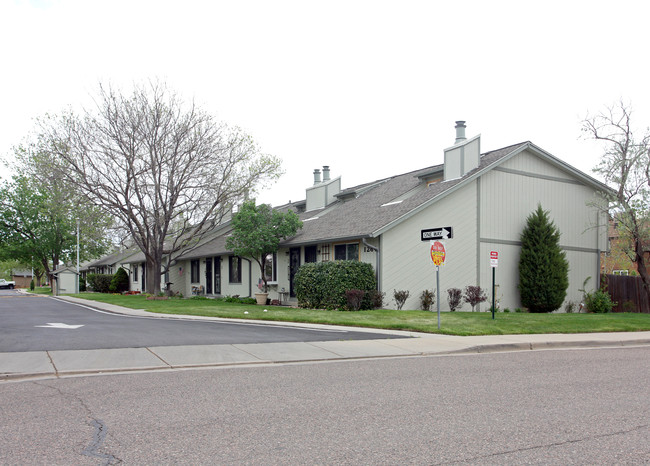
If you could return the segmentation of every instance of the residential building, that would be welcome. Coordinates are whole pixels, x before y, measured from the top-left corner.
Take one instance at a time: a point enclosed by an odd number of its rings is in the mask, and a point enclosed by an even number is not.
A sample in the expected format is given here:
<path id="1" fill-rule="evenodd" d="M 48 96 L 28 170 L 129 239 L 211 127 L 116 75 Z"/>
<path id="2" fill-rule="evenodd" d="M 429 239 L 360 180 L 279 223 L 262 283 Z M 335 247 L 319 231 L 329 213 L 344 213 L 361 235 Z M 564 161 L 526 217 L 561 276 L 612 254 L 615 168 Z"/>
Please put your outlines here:
<path id="1" fill-rule="evenodd" d="M 464 121 L 456 123 L 456 141 L 441 153 L 444 163 L 343 189 L 341 176 L 331 178 L 329 166 L 314 170 L 313 184 L 306 188 L 304 200 L 276 208 L 296 210 L 304 224 L 298 234 L 284 242 L 268 268 L 271 299 L 295 302 L 294 281 L 295 273 L 303 263 L 337 260 L 360 260 L 372 264 L 377 274 L 378 289 L 386 294 L 386 307 L 394 306 L 392 295 L 394 290 L 409 290 L 411 295 L 404 308 L 418 309 L 418 298 L 423 289 L 436 290 L 436 266 L 431 262 L 431 242 L 423 240 L 423 232 L 451 226 L 451 237 L 443 241 L 446 257 L 439 270 L 440 298 L 445 309 L 447 289 L 478 285 L 491 292 L 491 254 L 497 253 L 496 296 L 501 308 L 521 307 L 517 286 L 520 237 L 528 216 L 541 204 L 561 232 L 560 243 L 569 263 L 569 285 L 567 300 L 579 301 L 584 280 L 589 276 L 599 283 L 601 252 L 607 250 L 607 218 L 594 206 L 609 188 L 529 141 L 482 153 L 480 135 L 467 139 Z M 259 268 L 255 263 L 232 255 L 224 245 L 230 228 L 226 222 L 197 247 L 174 262 L 164 282 L 171 283 L 171 289 L 184 295 L 203 294 L 210 296 L 251 296 L 260 286 Z M 132 289 L 140 289 L 143 282 L 143 255 L 129 258 Z"/>

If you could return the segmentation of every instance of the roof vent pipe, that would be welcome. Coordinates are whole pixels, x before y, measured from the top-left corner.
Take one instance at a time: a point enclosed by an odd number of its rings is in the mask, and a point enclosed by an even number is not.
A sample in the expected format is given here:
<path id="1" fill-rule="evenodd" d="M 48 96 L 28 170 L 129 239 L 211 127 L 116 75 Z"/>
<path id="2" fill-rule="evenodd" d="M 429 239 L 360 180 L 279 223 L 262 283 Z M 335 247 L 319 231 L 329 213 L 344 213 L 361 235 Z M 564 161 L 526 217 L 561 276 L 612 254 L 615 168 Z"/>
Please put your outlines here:
<path id="1" fill-rule="evenodd" d="M 466 129 L 465 121 L 460 120 L 462 121 L 456 121 L 456 127 L 455 125 L 456 133 L 456 139 L 454 144 L 456 144 L 462 141 L 466 140 L 465 133 L 465 127 Z"/>
<path id="2" fill-rule="evenodd" d="M 329 166 L 323 166 L 323 171 L 322 169 L 323 175 L 323 182 L 331 180 L 330 179 L 330 171 Z"/>
<path id="3" fill-rule="evenodd" d="M 318 184 L 321 182 L 320 175 L 320 169 L 315 169 L 313 173 L 314 177 L 314 185 Z"/>

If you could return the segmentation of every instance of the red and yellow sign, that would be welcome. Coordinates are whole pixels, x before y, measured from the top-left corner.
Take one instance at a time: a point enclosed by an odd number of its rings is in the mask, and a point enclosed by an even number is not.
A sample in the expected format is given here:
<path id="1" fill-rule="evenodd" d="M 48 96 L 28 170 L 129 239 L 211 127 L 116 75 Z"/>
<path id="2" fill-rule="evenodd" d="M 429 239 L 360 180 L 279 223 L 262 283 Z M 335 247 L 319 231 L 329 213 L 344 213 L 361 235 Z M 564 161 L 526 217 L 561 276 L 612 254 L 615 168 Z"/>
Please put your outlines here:
<path id="1" fill-rule="evenodd" d="M 431 246 L 430 253 L 432 261 L 436 266 L 444 265 L 444 262 L 446 257 L 446 253 L 445 248 L 443 243 L 439 241 L 434 241 Z"/>

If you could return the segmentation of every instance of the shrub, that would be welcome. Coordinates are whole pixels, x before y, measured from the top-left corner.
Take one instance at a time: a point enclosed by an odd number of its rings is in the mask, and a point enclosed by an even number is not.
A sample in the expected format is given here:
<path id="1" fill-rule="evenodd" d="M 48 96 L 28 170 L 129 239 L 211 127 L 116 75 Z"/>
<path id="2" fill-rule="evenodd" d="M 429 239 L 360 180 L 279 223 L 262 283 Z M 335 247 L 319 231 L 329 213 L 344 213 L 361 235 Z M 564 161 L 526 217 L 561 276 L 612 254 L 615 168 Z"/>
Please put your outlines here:
<path id="1" fill-rule="evenodd" d="M 372 309 L 379 309 L 383 308 L 384 304 L 385 293 L 377 290 L 372 290 L 367 293 L 370 303 Z"/>
<path id="2" fill-rule="evenodd" d="M 366 294 L 366 292 L 362 290 L 356 289 L 352 289 L 345 292 L 347 305 L 346 306 L 347 310 L 356 311 L 360 310 L 363 300 Z"/>
<path id="3" fill-rule="evenodd" d="M 469 303 L 472 308 L 473 313 L 476 305 L 487 300 L 487 296 L 484 290 L 478 286 L 474 286 L 470 285 L 465 287 L 465 289 L 463 297 L 464 301 Z"/>
<path id="4" fill-rule="evenodd" d="M 396 303 L 397 310 L 401 310 L 404 305 L 410 294 L 410 292 L 406 290 L 402 290 L 400 291 L 394 290 L 394 299 Z"/>
<path id="5" fill-rule="evenodd" d="M 447 297 L 448 302 L 449 310 L 454 311 L 462 306 L 462 290 L 458 288 L 447 288 L 448 299 Z"/>
<path id="6" fill-rule="evenodd" d="M 128 274 L 121 266 L 114 275 L 109 286 L 110 291 L 116 293 L 121 293 L 129 290 L 130 284 Z"/>
<path id="7" fill-rule="evenodd" d="M 332 262 L 308 263 L 301 266 L 295 276 L 294 284 L 299 306 L 307 308 L 316 308 L 339 309 L 343 308 L 347 305 L 346 291 L 354 289 L 363 290 L 366 294 L 363 299 L 360 309 L 367 309 L 371 307 L 369 292 L 376 289 L 376 281 L 373 269 L 370 264 L 357 261 L 334 261 Z"/>
<path id="8" fill-rule="evenodd" d="M 88 274 L 87 277 L 87 281 L 92 290 L 96 292 L 105 293 L 110 293 L 110 285 L 114 275 L 108 274 Z"/>
<path id="9" fill-rule="evenodd" d="M 435 294 L 433 291 L 425 290 L 420 294 L 420 308 L 425 311 L 431 311 L 432 306 L 435 302 Z"/>
<path id="10" fill-rule="evenodd" d="M 521 248 L 519 266 L 519 288 L 522 304 L 529 309 L 529 312 L 551 312 L 561 307 L 566 296 L 566 292 L 569 284 L 568 275 L 569 268 L 565 253 L 560 246 L 560 231 L 539 204 L 537 209 L 528 216 L 525 227 L 521 235 Z"/>
<path id="11" fill-rule="evenodd" d="M 87 287 L 85 279 L 84 279 L 80 277 L 79 282 L 79 291 L 81 292 L 85 292 L 87 291 Z"/>
<path id="12" fill-rule="evenodd" d="M 33 278 L 30 283 L 30 290 L 33 292 L 35 288 L 35 284 Z"/>
<path id="13" fill-rule="evenodd" d="M 571 313 L 575 312 L 575 311 L 578 306 L 575 302 L 571 301 L 567 301 L 567 302 L 564 307 L 565 314 L 566 313 Z"/>
<path id="14" fill-rule="evenodd" d="M 599 313 L 607 313 L 611 311 L 615 303 L 611 299 L 610 295 L 606 292 L 601 290 L 597 290 L 586 294 L 585 299 L 585 305 L 588 312 Z"/>

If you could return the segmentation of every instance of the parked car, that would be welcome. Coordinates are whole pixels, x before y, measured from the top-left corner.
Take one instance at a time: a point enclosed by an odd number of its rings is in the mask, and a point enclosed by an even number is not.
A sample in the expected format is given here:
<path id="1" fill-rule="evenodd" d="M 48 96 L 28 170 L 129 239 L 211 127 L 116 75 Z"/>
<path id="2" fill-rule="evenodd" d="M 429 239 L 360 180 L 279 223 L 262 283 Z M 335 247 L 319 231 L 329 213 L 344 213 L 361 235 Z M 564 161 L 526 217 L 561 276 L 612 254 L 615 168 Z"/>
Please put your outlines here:
<path id="1" fill-rule="evenodd" d="M 4 279 L 0 279 L 0 289 L 14 289 L 15 285 L 15 281 L 8 281 Z"/>

